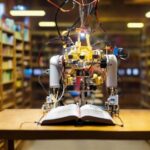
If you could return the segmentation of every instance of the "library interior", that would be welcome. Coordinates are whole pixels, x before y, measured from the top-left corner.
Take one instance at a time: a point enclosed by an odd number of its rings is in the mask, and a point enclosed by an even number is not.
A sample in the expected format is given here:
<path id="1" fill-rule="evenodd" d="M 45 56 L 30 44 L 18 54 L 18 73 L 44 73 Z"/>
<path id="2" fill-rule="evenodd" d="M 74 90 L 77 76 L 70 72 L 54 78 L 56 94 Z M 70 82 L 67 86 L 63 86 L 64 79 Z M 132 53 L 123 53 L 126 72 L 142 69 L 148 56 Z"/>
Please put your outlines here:
<path id="1" fill-rule="evenodd" d="M 79 149 L 96 150 L 100 149 L 113 150 L 125 149 L 140 150 L 150 150 L 150 46 L 150 0 L 47 0 L 0 0 L 0 150 L 46 150 L 51 149 L 55 150 L 62 149 L 70 150 Z M 110 124 L 110 120 L 115 124 Z"/>

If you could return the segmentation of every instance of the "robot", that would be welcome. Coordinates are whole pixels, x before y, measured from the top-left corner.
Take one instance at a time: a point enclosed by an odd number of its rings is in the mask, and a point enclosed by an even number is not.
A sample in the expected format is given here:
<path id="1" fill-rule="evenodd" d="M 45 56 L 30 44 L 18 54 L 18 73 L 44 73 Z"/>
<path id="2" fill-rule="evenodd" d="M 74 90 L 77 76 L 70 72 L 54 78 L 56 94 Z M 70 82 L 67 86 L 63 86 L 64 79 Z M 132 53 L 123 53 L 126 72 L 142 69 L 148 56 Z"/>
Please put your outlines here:
<path id="1" fill-rule="evenodd" d="M 96 12 L 99 0 L 92 0 L 87 1 L 83 0 L 82 1 L 72 0 L 73 7 L 72 9 L 76 6 L 73 5 L 78 5 L 79 7 L 80 20 L 81 24 L 79 28 L 75 28 L 75 32 L 76 32 L 78 36 L 77 41 L 73 42 L 69 35 L 70 29 L 67 34 L 63 39 L 67 39 L 64 45 L 63 44 L 64 53 L 61 55 L 52 56 L 49 61 L 49 94 L 46 99 L 46 101 L 42 107 L 43 111 L 48 111 L 52 108 L 59 106 L 59 103 L 63 100 L 63 96 L 66 90 L 75 92 L 74 93 L 78 96 L 78 100 L 74 102 L 81 106 L 87 103 L 86 99 L 86 95 L 97 89 L 105 82 L 108 89 L 110 89 L 110 94 L 105 103 L 106 109 L 111 114 L 119 114 L 119 97 L 117 91 L 117 82 L 118 62 L 117 57 L 125 57 L 123 48 L 112 47 L 107 44 L 104 49 L 96 48 L 96 49 L 91 45 L 90 36 L 91 30 L 87 22 L 89 16 L 95 16 L 97 19 Z M 72 10 L 66 10 L 56 4 L 52 0 L 48 0 L 51 4 L 55 6 L 59 11 L 65 12 L 69 12 Z M 63 4 L 69 3 L 65 0 Z"/>

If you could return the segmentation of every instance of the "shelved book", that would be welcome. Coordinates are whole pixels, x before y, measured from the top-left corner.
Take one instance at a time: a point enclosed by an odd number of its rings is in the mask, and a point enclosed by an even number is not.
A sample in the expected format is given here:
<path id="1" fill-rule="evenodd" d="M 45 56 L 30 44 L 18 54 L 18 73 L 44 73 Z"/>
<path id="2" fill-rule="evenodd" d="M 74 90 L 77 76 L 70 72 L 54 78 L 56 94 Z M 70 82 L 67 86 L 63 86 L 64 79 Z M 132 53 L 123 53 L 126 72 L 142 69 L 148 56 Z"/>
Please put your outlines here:
<path id="1" fill-rule="evenodd" d="M 40 124 L 43 125 L 61 124 L 67 123 L 71 123 L 75 122 L 77 123 L 79 122 L 85 124 L 92 124 L 90 123 L 98 124 L 111 125 L 115 125 L 115 124 L 112 118 L 108 112 L 97 106 L 89 104 L 84 105 L 80 107 L 78 105 L 74 104 L 68 104 L 70 105 L 62 106 L 61 106 L 54 108 L 50 111 L 41 119 Z"/>

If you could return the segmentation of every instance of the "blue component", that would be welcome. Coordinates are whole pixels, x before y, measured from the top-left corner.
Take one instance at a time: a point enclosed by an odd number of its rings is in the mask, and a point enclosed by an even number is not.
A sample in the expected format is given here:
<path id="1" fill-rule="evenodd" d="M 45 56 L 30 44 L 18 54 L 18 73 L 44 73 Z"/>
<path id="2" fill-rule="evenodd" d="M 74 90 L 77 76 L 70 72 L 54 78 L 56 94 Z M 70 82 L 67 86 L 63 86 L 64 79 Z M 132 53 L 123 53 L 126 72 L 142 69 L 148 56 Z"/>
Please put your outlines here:
<path id="1" fill-rule="evenodd" d="M 119 52 L 119 50 L 116 46 L 113 51 L 113 54 L 116 56 L 118 56 Z"/>
<path id="2" fill-rule="evenodd" d="M 69 91 L 69 94 L 73 97 L 75 97 L 80 96 L 80 92 L 76 91 Z"/>

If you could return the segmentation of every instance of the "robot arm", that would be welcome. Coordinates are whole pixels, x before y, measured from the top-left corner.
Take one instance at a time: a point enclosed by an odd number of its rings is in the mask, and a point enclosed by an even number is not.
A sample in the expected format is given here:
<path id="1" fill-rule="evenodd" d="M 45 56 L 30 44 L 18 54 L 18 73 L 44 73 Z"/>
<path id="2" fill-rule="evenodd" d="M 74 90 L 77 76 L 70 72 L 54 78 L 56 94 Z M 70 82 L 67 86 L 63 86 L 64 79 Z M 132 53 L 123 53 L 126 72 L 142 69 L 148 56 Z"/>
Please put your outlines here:
<path id="1" fill-rule="evenodd" d="M 50 76 L 49 81 L 50 79 L 49 84 L 50 88 L 55 88 L 53 89 L 57 88 L 60 88 L 60 71 L 59 70 L 60 66 L 58 65 L 61 63 L 58 63 L 62 60 L 60 60 L 61 56 L 60 55 L 56 55 L 56 56 L 51 57 L 50 62 L 49 61 L 50 67 L 49 65 L 50 69 Z"/>
<path id="2" fill-rule="evenodd" d="M 119 110 L 118 98 L 117 89 L 117 78 L 118 64 L 117 59 L 115 55 L 110 55 L 110 54 L 106 56 L 107 58 L 107 64 L 106 79 L 106 87 L 110 89 L 110 95 L 106 102 L 107 110 L 113 114 L 120 113 L 118 112 Z"/>
<path id="3" fill-rule="evenodd" d="M 116 88 L 117 86 L 117 76 L 118 64 L 117 59 L 115 55 L 110 55 L 110 54 L 106 56 L 107 58 L 107 69 L 106 76 L 107 74 L 106 83 L 107 88 Z"/>
<path id="4" fill-rule="evenodd" d="M 43 111 L 48 111 L 53 107 L 55 108 L 57 106 L 58 98 L 58 92 L 60 88 L 60 80 L 61 76 L 60 71 L 62 68 L 61 63 L 62 65 L 62 57 L 61 55 L 57 55 L 52 57 L 51 57 L 49 61 L 49 86 L 50 90 L 49 88 L 49 94 L 46 98 L 46 102 L 45 103 L 42 107 Z"/>

